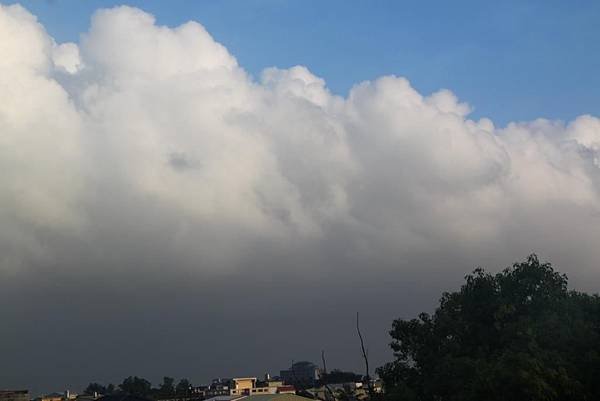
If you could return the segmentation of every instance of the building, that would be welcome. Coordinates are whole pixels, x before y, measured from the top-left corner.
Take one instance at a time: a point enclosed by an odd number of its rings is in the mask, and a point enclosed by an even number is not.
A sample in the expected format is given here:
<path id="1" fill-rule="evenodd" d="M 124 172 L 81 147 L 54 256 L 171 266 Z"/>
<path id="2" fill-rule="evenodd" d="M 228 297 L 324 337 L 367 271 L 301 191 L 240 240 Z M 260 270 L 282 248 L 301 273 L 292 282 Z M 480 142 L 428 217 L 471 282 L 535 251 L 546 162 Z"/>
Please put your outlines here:
<path id="1" fill-rule="evenodd" d="M 0 401 L 30 401 L 28 390 L 0 390 Z"/>
<path id="2" fill-rule="evenodd" d="M 40 400 L 43 401 L 63 401 L 64 399 L 64 394 L 55 392 L 55 393 L 48 394 L 44 396 L 42 396 Z"/>
<path id="3" fill-rule="evenodd" d="M 264 381 L 259 381 L 254 377 L 249 377 L 245 378 L 236 378 L 232 379 L 232 386 L 230 392 L 230 396 L 251 396 L 265 394 L 269 394 L 273 395 L 278 394 L 295 394 L 295 390 L 294 386 L 288 385 L 284 385 L 282 381 L 275 381 L 268 378 Z"/>
<path id="4" fill-rule="evenodd" d="M 233 384 L 231 390 L 230 395 L 241 395 L 248 396 L 258 394 L 277 394 L 277 387 L 270 387 L 266 385 L 257 386 L 257 377 L 249 377 L 247 378 L 236 378 L 232 379 Z"/>
<path id="5" fill-rule="evenodd" d="M 256 386 L 257 378 L 255 377 L 246 377 L 244 378 L 236 378 L 232 379 L 232 387 L 229 395 L 250 395 L 252 391 Z"/>
<path id="6" fill-rule="evenodd" d="M 320 374 L 320 369 L 313 363 L 306 361 L 295 362 L 288 370 L 279 371 L 281 378 L 285 384 L 293 385 L 297 388 L 307 388 L 314 387 L 317 382 L 318 382 Z"/>
<path id="7" fill-rule="evenodd" d="M 65 390 L 63 397 L 64 400 L 69 401 L 76 400 L 78 396 L 78 394 L 76 393 L 74 393 L 69 390 Z"/>

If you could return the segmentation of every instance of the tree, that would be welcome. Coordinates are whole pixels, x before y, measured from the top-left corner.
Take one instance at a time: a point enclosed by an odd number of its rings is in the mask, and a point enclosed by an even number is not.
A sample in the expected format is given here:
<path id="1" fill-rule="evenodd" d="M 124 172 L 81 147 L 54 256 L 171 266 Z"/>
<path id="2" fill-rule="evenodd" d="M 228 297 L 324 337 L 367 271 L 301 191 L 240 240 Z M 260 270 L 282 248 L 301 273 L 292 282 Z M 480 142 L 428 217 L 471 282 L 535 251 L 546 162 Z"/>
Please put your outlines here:
<path id="1" fill-rule="evenodd" d="M 180 380 L 176 387 L 176 391 L 177 395 L 188 395 L 189 392 L 192 385 L 191 384 L 186 378 Z"/>
<path id="2" fill-rule="evenodd" d="M 171 377 L 165 377 L 167 376 L 163 377 L 163 383 L 159 386 L 158 393 L 161 395 L 170 395 L 175 394 L 175 387 L 174 385 L 175 379 Z"/>
<path id="3" fill-rule="evenodd" d="M 151 383 L 145 379 L 134 376 L 129 376 L 128 378 L 124 379 L 123 383 L 118 386 L 124 393 L 141 397 L 147 397 L 151 392 Z"/>
<path id="4" fill-rule="evenodd" d="M 600 374 L 600 297 L 567 290 L 567 277 L 555 271 L 549 263 L 541 263 L 534 254 L 524 262 L 517 263 L 494 276 L 479 268 L 466 277 L 466 282 L 458 292 L 443 293 L 439 306 L 433 315 L 423 313 L 415 320 L 394 320 L 390 333 L 395 360 L 378 369 L 389 399 L 429 401 L 512 400 L 550 401 L 555 400 L 600 400 L 600 386 L 597 378 Z"/>
<path id="5" fill-rule="evenodd" d="M 89 395 L 94 395 L 95 393 L 103 395 L 107 395 L 106 387 L 98 383 L 93 382 L 89 384 L 84 391 L 84 394 Z"/>
<path id="6" fill-rule="evenodd" d="M 355 382 L 360 382 L 363 380 L 363 376 L 349 371 L 342 371 L 338 369 L 334 369 L 330 372 L 323 372 L 320 377 L 320 384 L 337 384 Z"/>
<path id="7" fill-rule="evenodd" d="M 94 395 L 95 392 L 99 395 L 109 395 L 115 393 L 115 386 L 112 384 L 107 385 L 109 386 L 105 386 L 101 384 L 93 382 L 88 385 L 84 391 L 84 394 L 89 395 Z"/>

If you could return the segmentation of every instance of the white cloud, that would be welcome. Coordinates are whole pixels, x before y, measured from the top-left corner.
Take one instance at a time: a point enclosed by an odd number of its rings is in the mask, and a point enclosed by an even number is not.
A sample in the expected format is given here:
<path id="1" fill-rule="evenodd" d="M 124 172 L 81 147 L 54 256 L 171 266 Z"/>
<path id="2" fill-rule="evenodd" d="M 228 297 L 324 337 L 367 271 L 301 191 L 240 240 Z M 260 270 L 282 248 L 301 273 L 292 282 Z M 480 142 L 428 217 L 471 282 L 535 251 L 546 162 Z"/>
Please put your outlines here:
<path id="1" fill-rule="evenodd" d="M 5 260 L 18 261 L 25 254 L 31 254 L 30 250 L 43 248 L 34 233 L 46 226 L 69 231 L 82 223 L 78 203 L 82 188 L 81 160 L 84 156 L 80 141 L 83 129 L 80 115 L 75 109 L 66 91 L 50 77 L 52 42 L 36 19 L 19 6 L 0 7 L 0 142 L 0 225 L 2 229 L 0 248 Z"/>
<path id="2" fill-rule="evenodd" d="M 523 250 L 556 253 L 556 246 L 588 268 L 599 256 L 597 246 L 585 246 L 577 236 L 597 234 L 600 221 L 600 119 L 585 115 L 568 124 L 543 120 L 514 124 L 498 130 L 489 119 L 469 120 L 470 108 L 445 89 L 425 97 L 412 88 L 406 79 L 390 76 L 355 85 L 346 99 L 330 94 L 324 81 L 304 67 L 265 70 L 259 83 L 252 80 L 238 64 L 235 58 L 194 21 L 175 28 L 157 26 L 152 16 L 130 6 L 98 11 L 80 44 L 55 44 L 35 18 L 19 6 L 0 7 L 0 207 L 0 224 L 17 234 L 8 240 L 5 228 L 1 240 L 6 255 L 26 255 L 39 244 L 38 230 L 42 228 L 63 237 L 76 227 L 78 236 L 102 236 L 99 231 L 141 240 L 143 234 L 138 226 L 106 227 L 99 217 L 105 209 L 125 217 L 132 208 L 164 213 L 151 218 L 166 233 L 160 245 L 195 258 L 240 263 L 252 245 L 267 240 L 275 248 L 347 239 L 349 246 L 367 254 L 374 249 L 388 250 L 390 263 L 403 253 L 454 246 L 464 252 L 513 252 L 508 259 L 521 257 Z M 115 198 L 126 199 L 122 210 L 111 209 Z M 68 73 L 68 85 L 54 78 L 57 72 Z M 563 223 L 567 214 L 577 229 Z M 11 256 L 5 266 L 19 264 Z M 539 230 L 550 233 L 539 239 Z"/>
<path id="3" fill-rule="evenodd" d="M 77 45 L 73 43 L 63 43 L 65 44 L 55 45 L 53 49 L 52 58 L 55 66 L 58 70 L 62 69 L 69 74 L 73 74 L 79 71 L 82 67 L 81 61 L 79 53 L 79 49 Z"/>

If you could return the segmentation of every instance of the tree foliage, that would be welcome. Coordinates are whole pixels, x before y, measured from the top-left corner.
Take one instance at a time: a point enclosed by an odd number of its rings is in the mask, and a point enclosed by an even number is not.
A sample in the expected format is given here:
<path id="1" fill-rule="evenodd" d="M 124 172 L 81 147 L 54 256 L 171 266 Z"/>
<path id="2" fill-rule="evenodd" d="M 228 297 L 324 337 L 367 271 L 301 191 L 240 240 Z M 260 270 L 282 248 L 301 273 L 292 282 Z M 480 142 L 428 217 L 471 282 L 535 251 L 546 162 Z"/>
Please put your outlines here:
<path id="1" fill-rule="evenodd" d="M 179 382 L 176 387 L 176 391 L 177 395 L 188 395 L 191 387 L 191 383 L 186 379 L 184 378 L 179 381 Z"/>
<path id="2" fill-rule="evenodd" d="M 94 395 L 95 393 L 101 395 L 106 395 L 106 388 L 105 386 L 98 383 L 93 382 L 88 385 L 84 391 L 84 394 L 89 395 Z"/>
<path id="3" fill-rule="evenodd" d="M 136 376 L 128 376 L 119 386 L 120 390 L 124 393 L 141 397 L 146 397 L 150 395 L 152 391 L 151 383 L 147 380 Z"/>
<path id="4" fill-rule="evenodd" d="M 163 376 L 163 381 L 160 385 L 156 392 L 161 396 L 166 396 L 175 394 L 175 380 L 174 378 L 165 376 L 164 378 Z"/>
<path id="5" fill-rule="evenodd" d="M 189 396 L 192 385 L 187 379 L 181 379 L 177 385 L 175 385 L 175 379 L 167 376 L 163 377 L 163 381 L 157 388 L 153 388 L 150 382 L 143 378 L 136 376 L 129 376 L 118 386 L 117 390 L 113 384 L 106 386 L 93 382 L 88 385 L 84 391 L 85 394 L 92 395 L 95 393 L 102 395 L 117 394 L 122 393 L 152 399 L 173 398 L 174 396 L 181 397 Z"/>
<path id="6" fill-rule="evenodd" d="M 524 262 L 517 263 L 494 276 L 479 268 L 466 277 L 466 281 L 459 291 L 443 294 L 439 306 L 433 315 L 423 313 L 415 320 L 394 320 L 390 333 L 395 360 L 377 370 L 384 382 L 387 396 L 393 399 L 426 401 L 515 400 L 547 401 L 556 400 L 600 400 L 600 297 L 567 290 L 567 277 L 555 271 L 549 263 L 541 263 L 534 254 Z"/>
<path id="7" fill-rule="evenodd" d="M 319 381 L 321 385 L 322 384 L 335 384 L 355 382 L 359 382 L 363 379 L 362 375 L 353 372 L 347 371 L 342 371 L 338 369 L 334 369 L 329 372 L 322 373 Z"/>

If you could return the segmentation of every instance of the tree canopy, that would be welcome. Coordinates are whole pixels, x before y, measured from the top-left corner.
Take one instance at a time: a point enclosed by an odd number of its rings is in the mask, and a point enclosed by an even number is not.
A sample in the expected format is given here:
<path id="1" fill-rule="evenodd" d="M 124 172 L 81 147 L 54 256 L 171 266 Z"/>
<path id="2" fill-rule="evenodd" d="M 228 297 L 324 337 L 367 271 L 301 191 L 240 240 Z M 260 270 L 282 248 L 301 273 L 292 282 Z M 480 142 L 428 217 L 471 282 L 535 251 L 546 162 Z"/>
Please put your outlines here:
<path id="1" fill-rule="evenodd" d="M 108 393 L 108 389 L 107 387 L 103 385 L 98 383 L 93 382 L 88 385 L 84 391 L 84 394 L 89 395 L 99 394 L 100 395 L 106 395 L 110 393 Z M 112 388 L 114 391 L 114 386 Z"/>
<path id="2" fill-rule="evenodd" d="M 343 371 L 338 369 L 334 369 L 331 371 L 326 373 L 322 373 L 319 382 L 322 384 L 335 384 L 355 382 L 359 382 L 363 379 L 362 375 L 349 371 Z"/>
<path id="3" fill-rule="evenodd" d="M 136 376 L 128 376 L 119 386 L 120 390 L 124 393 L 136 396 L 142 397 L 146 397 L 150 395 L 152 391 L 151 383 L 147 380 Z"/>
<path id="4" fill-rule="evenodd" d="M 387 396 L 392 399 L 429 401 L 512 400 L 600 400 L 600 300 L 598 296 L 568 290 L 566 276 L 555 271 L 549 263 L 541 263 L 534 254 L 524 261 L 493 275 L 479 268 L 469 275 L 459 291 L 444 293 L 434 314 L 421 313 L 415 320 L 394 320 L 390 333 L 395 360 L 377 370 L 384 382 Z"/>
<path id="5" fill-rule="evenodd" d="M 175 394 L 175 380 L 174 378 L 165 376 L 164 378 L 163 376 L 163 381 L 160 385 L 158 389 L 158 394 L 162 396 L 166 396 Z"/>
<path id="6" fill-rule="evenodd" d="M 179 382 L 176 387 L 176 393 L 179 395 L 185 395 L 189 394 L 191 384 L 188 379 L 182 378 Z"/>

